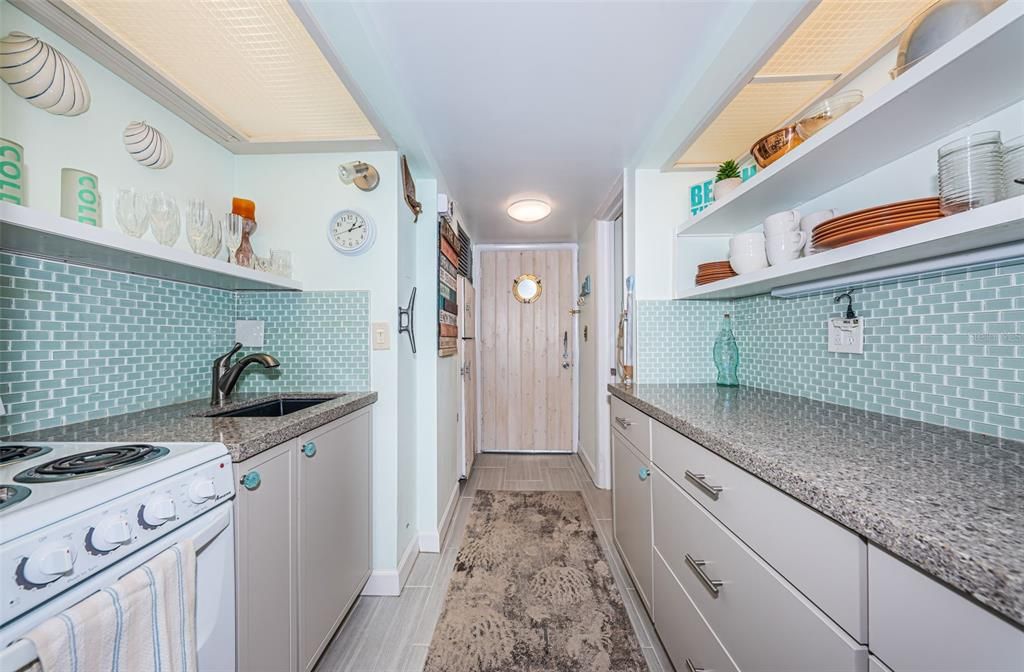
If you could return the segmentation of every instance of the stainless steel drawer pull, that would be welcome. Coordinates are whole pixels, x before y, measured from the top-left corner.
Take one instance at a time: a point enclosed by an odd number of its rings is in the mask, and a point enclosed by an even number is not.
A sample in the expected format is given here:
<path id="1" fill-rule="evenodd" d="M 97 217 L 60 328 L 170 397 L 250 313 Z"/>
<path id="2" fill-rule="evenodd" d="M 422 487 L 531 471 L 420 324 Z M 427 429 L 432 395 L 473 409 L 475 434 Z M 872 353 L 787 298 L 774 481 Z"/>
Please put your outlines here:
<path id="1" fill-rule="evenodd" d="M 705 668 L 696 667 L 689 658 L 685 659 L 687 672 L 706 672 Z"/>
<path id="2" fill-rule="evenodd" d="M 706 574 L 703 568 L 707 563 L 702 560 L 695 560 L 688 552 L 685 556 L 685 561 L 697 575 L 707 589 L 711 592 L 714 597 L 718 596 L 720 591 L 720 587 L 724 585 L 724 581 L 712 579 Z"/>
<path id="3" fill-rule="evenodd" d="M 615 420 L 622 428 L 627 429 L 632 426 L 633 422 L 624 417 L 615 416 Z"/>
<path id="4" fill-rule="evenodd" d="M 706 482 L 706 475 L 695 473 L 689 470 L 685 470 L 685 477 L 696 485 L 713 499 L 716 501 L 723 490 L 722 486 L 713 485 Z"/>

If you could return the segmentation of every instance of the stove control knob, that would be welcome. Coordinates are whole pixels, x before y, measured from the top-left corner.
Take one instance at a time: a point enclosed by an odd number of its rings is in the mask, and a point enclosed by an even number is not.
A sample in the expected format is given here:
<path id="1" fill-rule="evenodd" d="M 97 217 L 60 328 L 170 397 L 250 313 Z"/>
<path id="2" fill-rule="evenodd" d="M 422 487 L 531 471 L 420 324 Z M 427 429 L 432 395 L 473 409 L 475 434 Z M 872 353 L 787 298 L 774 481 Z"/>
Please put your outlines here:
<path id="1" fill-rule="evenodd" d="M 104 520 L 93 529 L 90 539 L 91 546 L 101 552 L 109 552 L 131 540 L 132 530 L 129 521 L 123 517 L 120 516 Z"/>
<path id="2" fill-rule="evenodd" d="M 208 478 L 194 481 L 189 488 L 189 496 L 193 503 L 200 504 L 216 497 L 216 492 L 214 479 Z"/>
<path id="3" fill-rule="evenodd" d="M 22 571 L 22 577 L 27 583 L 37 586 L 46 585 L 71 572 L 75 561 L 75 555 L 70 547 L 59 545 L 45 545 L 31 554 L 24 564 Z"/>
<path id="4" fill-rule="evenodd" d="M 175 502 L 172 498 L 166 495 L 155 495 L 147 501 L 142 510 L 142 520 L 148 525 L 152 527 L 157 527 L 175 518 L 176 514 Z"/>

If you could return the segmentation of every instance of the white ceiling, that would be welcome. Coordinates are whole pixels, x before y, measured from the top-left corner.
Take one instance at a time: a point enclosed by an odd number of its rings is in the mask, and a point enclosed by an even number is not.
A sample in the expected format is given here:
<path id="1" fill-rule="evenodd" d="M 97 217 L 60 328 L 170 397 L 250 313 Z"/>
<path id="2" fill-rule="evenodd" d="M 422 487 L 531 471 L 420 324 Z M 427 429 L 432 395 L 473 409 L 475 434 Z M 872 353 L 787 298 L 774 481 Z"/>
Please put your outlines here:
<path id="1" fill-rule="evenodd" d="M 389 128 L 404 149 L 416 143 L 431 155 L 424 162 L 436 169 L 473 229 L 476 242 L 541 242 L 574 240 L 605 199 L 685 83 L 695 81 L 706 64 L 705 52 L 719 52 L 723 27 L 735 19 L 735 2 L 677 0 L 668 2 L 378 2 L 358 4 L 354 11 L 362 26 L 353 26 L 347 3 L 309 2 L 309 8 L 345 64 L 352 65 L 355 39 L 365 62 L 371 48 L 380 79 L 389 79 L 400 104 L 375 97 L 369 69 L 354 73 L 356 81 L 374 104 L 404 107 L 404 118 L 414 129 L 415 143 L 405 142 L 410 129 Z M 553 213 L 540 223 L 514 223 L 504 211 L 509 203 L 523 197 L 541 197 L 552 203 Z"/>

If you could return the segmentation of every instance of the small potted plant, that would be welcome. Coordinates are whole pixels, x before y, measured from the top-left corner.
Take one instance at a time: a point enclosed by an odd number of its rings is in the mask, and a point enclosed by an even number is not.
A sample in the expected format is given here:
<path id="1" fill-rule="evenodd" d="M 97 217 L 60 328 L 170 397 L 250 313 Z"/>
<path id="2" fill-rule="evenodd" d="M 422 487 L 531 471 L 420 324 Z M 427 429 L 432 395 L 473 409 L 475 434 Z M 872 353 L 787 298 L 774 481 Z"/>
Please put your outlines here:
<path id="1" fill-rule="evenodd" d="M 742 183 L 741 175 L 739 167 L 734 160 L 729 160 L 720 164 L 716 175 L 713 190 L 714 201 L 718 201 L 722 200 Z"/>

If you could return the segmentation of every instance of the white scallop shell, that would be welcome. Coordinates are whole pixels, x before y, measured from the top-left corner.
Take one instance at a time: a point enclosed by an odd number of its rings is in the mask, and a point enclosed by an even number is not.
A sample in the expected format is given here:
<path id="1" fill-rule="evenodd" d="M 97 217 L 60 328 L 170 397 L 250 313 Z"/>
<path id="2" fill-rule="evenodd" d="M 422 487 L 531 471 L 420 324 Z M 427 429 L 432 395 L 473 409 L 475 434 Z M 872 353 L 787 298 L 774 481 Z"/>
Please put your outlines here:
<path id="1" fill-rule="evenodd" d="M 158 130 L 143 122 L 131 122 L 125 129 L 123 133 L 123 141 L 126 149 L 133 159 L 144 166 L 155 169 L 162 169 L 168 167 L 173 162 L 173 151 L 170 144 Z"/>
<path id="2" fill-rule="evenodd" d="M 54 114 L 76 117 L 89 109 L 91 98 L 87 84 L 78 69 L 59 51 L 45 42 L 20 32 L 12 32 L 0 41 L 0 78 L 9 85 L 13 92 L 33 105 Z"/>

